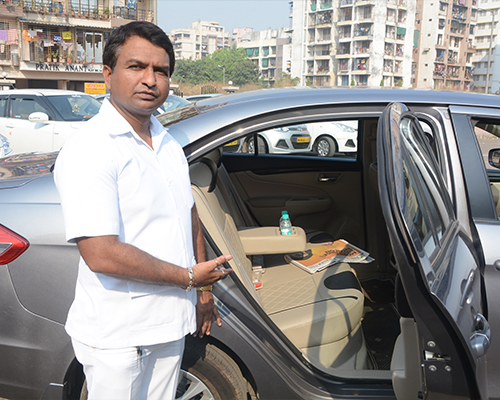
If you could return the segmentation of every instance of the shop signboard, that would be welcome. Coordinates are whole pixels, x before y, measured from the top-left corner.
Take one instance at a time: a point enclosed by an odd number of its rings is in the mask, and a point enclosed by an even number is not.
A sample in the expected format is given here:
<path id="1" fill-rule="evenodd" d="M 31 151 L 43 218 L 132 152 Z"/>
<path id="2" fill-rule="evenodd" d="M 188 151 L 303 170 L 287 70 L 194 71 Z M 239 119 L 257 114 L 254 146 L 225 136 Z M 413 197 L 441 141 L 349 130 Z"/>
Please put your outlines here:
<path id="1" fill-rule="evenodd" d="M 86 94 L 96 95 L 99 94 L 105 94 L 106 92 L 106 87 L 104 83 L 85 83 L 85 88 L 84 90 Z"/>

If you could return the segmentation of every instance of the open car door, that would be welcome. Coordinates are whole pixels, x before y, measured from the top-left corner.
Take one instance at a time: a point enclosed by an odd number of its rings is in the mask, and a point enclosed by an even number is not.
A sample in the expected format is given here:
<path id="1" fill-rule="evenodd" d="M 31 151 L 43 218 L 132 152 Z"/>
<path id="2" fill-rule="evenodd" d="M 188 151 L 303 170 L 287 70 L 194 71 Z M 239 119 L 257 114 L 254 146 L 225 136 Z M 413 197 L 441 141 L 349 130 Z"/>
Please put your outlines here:
<path id="1" fill-rule="evenodd" d="M 394 388 L 397 399 L 431 399 L 454 398 L 467 399 L 486 398 L 484 356 L 489 347 L 490 331 L 485 315 L 482 275 L 484 263 L 470 215 L 465 218 L 457 219 L 454 206 L 433 152 L 417 118 L 403 104 L 393 103 L 385 109 L 378 127 L 378 180 L 382 208 L 398 269 L 398 283 L 396 287 L 396 302 L 401 315 L 402 333 L 396 345 L 391 366 Z M 402 326 L 410 321 L 414 329 Z"/>

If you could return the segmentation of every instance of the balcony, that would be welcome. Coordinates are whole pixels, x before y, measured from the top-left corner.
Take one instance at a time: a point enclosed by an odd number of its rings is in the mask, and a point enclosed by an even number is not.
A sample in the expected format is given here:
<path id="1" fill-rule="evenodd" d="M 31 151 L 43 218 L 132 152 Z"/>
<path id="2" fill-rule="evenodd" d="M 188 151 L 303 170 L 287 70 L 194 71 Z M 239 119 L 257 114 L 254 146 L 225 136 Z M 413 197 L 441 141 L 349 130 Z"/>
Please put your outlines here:
<path id="1" fill-rule="evenodd" d="M 319 42 L 327 42 L 331 41 L 331 35 L 322 35 L 317 38 L 318 43 Z"/>
<path id="2" fill-rule="evenodd" d="M 352 23 L 352 11 L 348 13 L 341 13 L 338 19 L 338 23 Z"/>
<path id="3" fill-rule="evenodd" d="M 449 51 L 448 54 L 448 64 L 451 64 L 458 63 L 458 52 Z"/>
<path id="4" fill-rule="evenodd" d="M 454 6 L 452 12 L 452 19 L 454 19 L 460 21 L 466 21 L 467 17 L 466 14 L 467 8 L 465 8 Z"/>
<path id="5" fill-rule="evenodd" d="M 339 0 L 339 7 L 345 7 L 352 6 L 353 4 L 353 0 Z"/>
<path id="6" fill-rule="evenodd" d="M 30 12 L 41 14 L 57 16 L 60 15 L 67 15 L 71 17 L 106 20 L 110 18 L 116 18 L 130 20 L 138 20 L 153 21 L 154 17 L 153 10 L 141 8 L 138 2 L 136 7 L 116 6 L 111 9 L 106 6 L 107 2 L 98 6 L 93 6 L 88 2 L 85 4 L 78 1 L 65 0 L 61 1 L 37 0 L 9 0 L 9 8 L 13 5 L 19 5 L 25 13 Z M 0 3 L 8 3 L 4 0 L 0 0 Z M 0 14 L 4 15 L 0 8 Z"/>
<path id="7" fill-rule="evenodd" d="M 320 2 L 320 10 L 331 9 L 332 7 L 332 2 L 331 0 L 329 1 L 324 1 Z"/>
<path id="8" fill-rule="evenodd" d="M 14 18 L 22 16 L 23 12 L 23 7 L 22 0 L 9 0 L 11 1 L 0 0 L 0 16 L 5 17 L 14 17 Z"/>
<path id="9" fill-rule="evenodd" d="M 351 57 L 350 52 L 350 47 L 346 46 L 348 47 L 342 47 L 337 49 L 336 56 L 337 59 L 344 58 L 349 58 Z"/>
<path id="10" fill-rule="evenodd" d="M 318 66 L 317 71 L 316 69 L 316 74 L 319 75 L 325 75 L 330 73 L 328 64 L 327 66 Z"/>
<path id="11" fill-rule="evenodd" d="M 323 58 L 323 59 L 331 56 L 331 54 L 330 50 L 317 50 L 319 51 L 312 52 L 313 57 L 316 58 Z"/>
<path id="12" fill-rule="evenodd" d="M 354 53 L 354 57 L 369 57 L 370 55 L 370 48 L 368 47 L 356 47 Z"/>
<path id="13" fill-rule="evenodd" d="M 469 8 L 466 5 L 466 0 L 453 0 L 453 5 L 455 6 L 462 7 L 466 9 Z"/>
<path id="14" fill-rule="evenodd" d="M 356 29 L 354 31 L 354 37 L 357 38 L 366 38 L 372 36 L 371 25 L 369 27 L 367 26 L 362 26 L 356 27 Z"/>
<path id="15" fill-rule="evenodd" d="M 351 38 L 351 34 L 350 30 L 345 32 L 340 32 L 338 38 L 340 40 L 350 40 Z"/>
<path id="16" fill-rule="evenodd" d="M 326 12 L 322 12 L 312 15 L 310 21 L 310 26 L 316 26 L 330 24 L 332 23 L 332 14 L 331 10 Z"/>

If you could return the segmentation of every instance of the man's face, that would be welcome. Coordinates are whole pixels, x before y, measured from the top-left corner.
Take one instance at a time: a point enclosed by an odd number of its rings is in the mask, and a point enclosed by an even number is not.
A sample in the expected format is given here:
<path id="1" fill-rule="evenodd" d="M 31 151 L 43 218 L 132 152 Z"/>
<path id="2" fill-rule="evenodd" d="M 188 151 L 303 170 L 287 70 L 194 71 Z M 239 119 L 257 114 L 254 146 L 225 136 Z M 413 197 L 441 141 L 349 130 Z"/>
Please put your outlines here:
<path id="1" fill-rule="evenodd" d="M 125 116 L 134 118 L 149 117 L 167 98 L 169 91 L 169 79 L 170 75 L 169 64 L 169 56 L 163 48 L 155 45 L 147 40 L 137 36 L 131 36 L 120 48 L 115 67 L 113 71 L 107 66 L 103 66 L 103 74 L 107 88 L 111 90 L 110 102 Z"/>

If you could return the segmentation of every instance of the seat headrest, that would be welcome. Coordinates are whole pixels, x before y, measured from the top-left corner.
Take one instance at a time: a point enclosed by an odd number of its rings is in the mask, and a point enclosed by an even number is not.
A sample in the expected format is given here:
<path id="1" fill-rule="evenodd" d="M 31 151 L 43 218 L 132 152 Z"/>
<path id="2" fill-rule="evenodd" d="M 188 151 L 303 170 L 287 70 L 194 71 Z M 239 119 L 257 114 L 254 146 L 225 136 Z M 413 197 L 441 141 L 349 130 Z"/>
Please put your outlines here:
<path id="1" fill-rule="evenodd" d="M 203 157 L 199 161 L 195 163 L 190 166 L 190 174 L 192 183 L 200 187 L 208 187 L 208 192 L 210 193 L 214 191 L 216 186 L 217 180 L 217 176 L 218 170 L 215 164 L 211 159 Z"/>
<path id="2" fill-rule="evenodd" d="M 204 156 L 204 158 L 207 158 L 213 161 L 217 168 L 219 168 L 222 162 L 222 155 L 223 151 L 221 147 L 211 151 Z"/>

